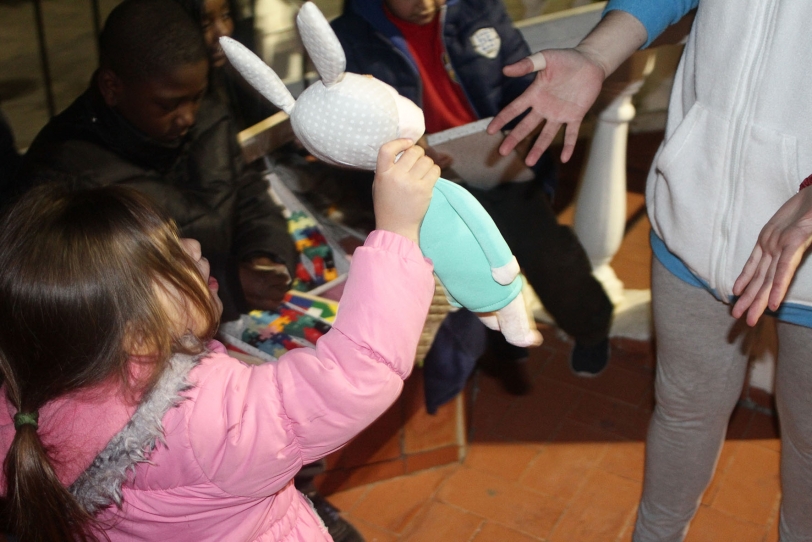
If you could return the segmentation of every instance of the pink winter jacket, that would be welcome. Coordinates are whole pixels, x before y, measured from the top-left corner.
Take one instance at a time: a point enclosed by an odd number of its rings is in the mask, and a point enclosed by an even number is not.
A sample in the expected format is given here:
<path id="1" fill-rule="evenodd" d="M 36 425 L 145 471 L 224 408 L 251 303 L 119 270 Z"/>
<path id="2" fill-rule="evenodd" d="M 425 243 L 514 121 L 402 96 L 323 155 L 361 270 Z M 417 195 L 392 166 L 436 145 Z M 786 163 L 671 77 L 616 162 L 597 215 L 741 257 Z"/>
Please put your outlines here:
<path id="1" fill-rule="evenodd" d="M 412 368 L 416 347 L 434 290 L 431 265 L 412 241 L 388 232 L 376 231 L 356 250 L 334 328 L 318 341 L 316 349 L 297 349 L 276 362 L 252 367 L 229 357 L 221 344 L 214 342 L 205 356 L 174 356 L 155 389 L 136 407 L 128 406 L 109 385 L 58 399 L 41 409 L 39 434 L 47 446 L 53 447 L 60 477 L 88 510 L 100 510 L 98 517 L 108 526 L 106 532 L 112 541 L 327 541 L 331 539 L 305 497 L 295 490 L 291 480 L 301 466 L 334 452 L 373 421 L 394 402 Z M 0 405 L 0 448 L 4 458 L 14 434 L 11 406 Z"/>

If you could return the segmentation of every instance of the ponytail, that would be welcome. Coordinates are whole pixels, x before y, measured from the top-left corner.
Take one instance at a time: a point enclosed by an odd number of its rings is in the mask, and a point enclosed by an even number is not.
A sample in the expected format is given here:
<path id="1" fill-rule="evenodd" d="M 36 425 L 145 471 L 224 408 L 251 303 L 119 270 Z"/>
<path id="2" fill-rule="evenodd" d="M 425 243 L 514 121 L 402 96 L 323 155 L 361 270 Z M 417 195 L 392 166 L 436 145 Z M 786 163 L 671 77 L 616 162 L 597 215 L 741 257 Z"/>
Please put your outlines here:
<path id="1" fill-rule="evenodd" d="M 130 188 L 115 186 L 71 192 L 64 187 L 44 185 L 30 190 L 0 220 L 0 371 L 5 397 L 0 396 L 15 411 L 15 434 L 3 464 L 6 486 L 0 521 L 24 542 L 53 541 L 93 541 L 104 537 L 104 526 L 79 504 L 60 480 L 38 431 L 36 413 L 54 399 L 110 381 L 121 382 L 123 391 L 146 393 L 158 378 L 173 352 L 199 353 L 180 341 L 186 329 L 180 329 L 174 314 L 167 309 L 155 285 L 165 285 L 189 303 L 189 309 L 200 315 L 203 331 L 197 335 L 198 345 L 215 333 L 219 315 L 193 260 L 182 250 L 175 227 L 147 199 Z M 141 339 L 154 353 L 143 381 L 133 382 L 126 342 Z"/>
<path id="2" fill-rule="evenodd" d="M 58 478 L 37 432 L 37 425 L 26 420 L 22 423 L 18 423 L 19 418 L 27 415 L 16 414 L 15 419 L 16 432 L 5 461 L 4 467 L 8 491 L 6 498 L 6 518 L 9 523 L 7 527 L 20 541 L 31 542 L 70 541 L 93 542 L 98 540 L 91 530 L 95 519 L 82 508 Z"/>

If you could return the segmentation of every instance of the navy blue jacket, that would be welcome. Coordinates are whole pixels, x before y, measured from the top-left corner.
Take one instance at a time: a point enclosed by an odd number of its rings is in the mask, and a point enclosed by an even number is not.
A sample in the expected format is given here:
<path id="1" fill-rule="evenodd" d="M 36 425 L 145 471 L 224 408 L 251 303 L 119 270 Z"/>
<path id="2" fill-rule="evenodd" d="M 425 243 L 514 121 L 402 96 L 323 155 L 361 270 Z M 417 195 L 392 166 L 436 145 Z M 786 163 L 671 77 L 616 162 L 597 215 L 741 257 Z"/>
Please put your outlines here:
<path id="1" fill-rule="evenodd" d="M 533 80 L 534 73 L 517 79 L 502 75 L 502 67 L 520 60 L 531 53 L 520 32 L 513 26 L 501 0 L 450 0 L 441 13 L 442 36 L 451 67 L 450 75 L 460 83 L 473 109 L 480 118 L 496 115 L 501 109 L 522 93 Z M 346 0 L 345 13 L 333 21 L 332 26 L 344 49 L 347 59 L 347 71 L 371 75 L 391 85 L 401 94 L 422 107 L 422 85 L 418 71 L 403 36 L 383 12 L 383 0 Z M 491 39 L 497 35 L 500 43 Z"/>

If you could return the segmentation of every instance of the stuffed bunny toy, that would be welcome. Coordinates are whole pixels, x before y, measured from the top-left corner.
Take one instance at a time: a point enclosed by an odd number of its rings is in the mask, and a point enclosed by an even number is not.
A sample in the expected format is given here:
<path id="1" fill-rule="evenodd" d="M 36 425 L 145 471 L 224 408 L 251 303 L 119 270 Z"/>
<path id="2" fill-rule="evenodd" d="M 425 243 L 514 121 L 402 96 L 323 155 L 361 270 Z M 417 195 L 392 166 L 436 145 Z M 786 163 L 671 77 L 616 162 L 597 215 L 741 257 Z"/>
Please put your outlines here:
<path id="1" fill-rule="evenodd" d="M 422 111 L 411 101 L 401 96 L 390 86 L 372 77 L 345 72 L 346 60 L 340 43 L 329 24 L 315 4 L 306 1 L 297 15 L 297 22 L 303 42 L 322 79 L 309 87 L 295 100 L 278 76 L 247 48 L 225 36 L 219 40 L 230 62 L 253 87 L 290 116 L 293 131 L 301 142 L 313 155 L 329 164 L 371 170 L 375 168 L 378 150 L 384 143 L 399 138 L 420 139 L 425 129 Z M 431 203 L 421 226 L 419 242 L 422 252 L 433 261 L 435 272 L 451 304 L 474 311 L 489 328 L 501 330 L 507 341 L 518 346 L 540 345 L 541 337 L 527 311 L 522 295 L 523 284 L 518 263 L 490 217 L 470 193 L 458 185 L 441 178 L 435 186 Z"/>

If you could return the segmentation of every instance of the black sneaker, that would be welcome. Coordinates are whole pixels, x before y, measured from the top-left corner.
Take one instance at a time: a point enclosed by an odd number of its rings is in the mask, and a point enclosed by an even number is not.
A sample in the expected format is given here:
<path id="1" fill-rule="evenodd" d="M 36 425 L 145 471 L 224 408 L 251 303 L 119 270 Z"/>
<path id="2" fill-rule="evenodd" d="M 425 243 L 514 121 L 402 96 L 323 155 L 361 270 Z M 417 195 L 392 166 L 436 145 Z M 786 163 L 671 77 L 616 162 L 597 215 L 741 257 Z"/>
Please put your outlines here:
<path id="1" fill-rule="evenodd" d="M 335 542 L 364 542 L 364 538 L 361 535 L 351 524 L 341 517 L 338 509 L 317 492 L 307 494 L 307 495 L 318 515 L 324 523 L 328 530 L 328 532 Z"/>
<path id="2" fill-rule="evenodd" d="M 571 369 L 576 375 L 584 377 L 594 377 L 600 374 L 607 367 L 610 356 L 610 343 L 608 338 L 592 346 L 586 346 L 576 340 L 571 353 L 570 362 Z"/>
<path id="3" fill-rule="evenodd" d="M 484 373 L 499 380 L 503 388 L 510 394 L 519 396 L 529 394 L 532 390 L 532 381 L 527 366 L 527 358 L 512 360 L 499 359 L 487 352 L 479 361 L 479 365 Z"/>

